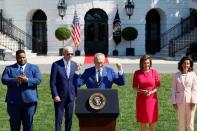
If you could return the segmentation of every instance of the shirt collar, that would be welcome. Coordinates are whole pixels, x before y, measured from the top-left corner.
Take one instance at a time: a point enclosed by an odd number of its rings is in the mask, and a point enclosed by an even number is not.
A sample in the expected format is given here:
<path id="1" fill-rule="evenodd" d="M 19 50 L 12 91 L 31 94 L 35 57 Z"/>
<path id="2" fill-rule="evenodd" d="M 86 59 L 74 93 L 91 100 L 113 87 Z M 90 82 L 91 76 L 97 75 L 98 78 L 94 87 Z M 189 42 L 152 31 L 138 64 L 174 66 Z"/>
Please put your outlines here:
<path id="1" fill-rule="evenodd" d="M 102 72 L 103 70 L 103 68 L 102 68 L 99 70 L 95 68 L 97 73 L 98 71 Z"/>
<path id="2" fill-rule="evenodd" d="M 23 69 L 24 70 L 27 64 L 23 65 L 22 66 L 17 63 L 19 69 L 21 66 Z"/>
<path id="3" fill-rule="evenodd" d="M 64 65 L 67 66 L 68 63 L 68 67 L 70 65 L 70 61 L 67 61 L 63 58 Z"/>

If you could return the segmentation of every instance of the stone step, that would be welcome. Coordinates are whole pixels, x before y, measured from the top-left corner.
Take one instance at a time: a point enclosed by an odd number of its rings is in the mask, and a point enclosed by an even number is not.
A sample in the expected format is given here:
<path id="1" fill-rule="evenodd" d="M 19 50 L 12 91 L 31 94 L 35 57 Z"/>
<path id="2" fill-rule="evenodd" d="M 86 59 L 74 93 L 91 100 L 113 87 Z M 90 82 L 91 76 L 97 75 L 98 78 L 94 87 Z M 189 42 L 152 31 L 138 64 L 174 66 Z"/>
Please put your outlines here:
<path id="1" fill-rule="evenodd" d="M 15 60 L 16 58 L 15 54 L 16 52 L 9 49 L 15 48 L 13 49 L 18 49 L 18 42 L 13 40 L 14 39 L 12 39 L 5 35 L 0 33 L 0 49 L 4 49 L 4 53 L 5 55 L 4 60 L 8 60 L 7 61 L 11 60 Z M 25 49 L 26 54 L 27 58 L 29 58 L 36 57 L 37 55 L 37 53 L 32 53 L 32 50 Z M 9 42 L 9 46 L 8 48 L 8 44 Z"/>

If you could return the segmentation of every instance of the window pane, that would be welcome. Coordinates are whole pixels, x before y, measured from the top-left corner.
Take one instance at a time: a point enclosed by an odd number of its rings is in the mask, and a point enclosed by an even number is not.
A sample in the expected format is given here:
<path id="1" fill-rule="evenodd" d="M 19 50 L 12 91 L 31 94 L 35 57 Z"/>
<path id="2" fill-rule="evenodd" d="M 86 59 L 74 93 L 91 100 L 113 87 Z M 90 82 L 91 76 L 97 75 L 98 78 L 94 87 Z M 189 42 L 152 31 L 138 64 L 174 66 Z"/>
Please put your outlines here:
<path id="1" fill-rule="evenodd" d="M 103 23 L 99 23 L 98 26 L 98 39 L 100 40 L 104 40 L 105 36 L 105 25 Z"/>
<path id="2" fill-rule="evenodd" d="M 88 41 L 93 41 L 95 37 L 95 32 L 94 34 L 95 30 L 94 32 L 95 28 L 93 23 L 92 23 L 88 25 L 87 26 L 87 36 L 86 34 L 87 38 Z"/>

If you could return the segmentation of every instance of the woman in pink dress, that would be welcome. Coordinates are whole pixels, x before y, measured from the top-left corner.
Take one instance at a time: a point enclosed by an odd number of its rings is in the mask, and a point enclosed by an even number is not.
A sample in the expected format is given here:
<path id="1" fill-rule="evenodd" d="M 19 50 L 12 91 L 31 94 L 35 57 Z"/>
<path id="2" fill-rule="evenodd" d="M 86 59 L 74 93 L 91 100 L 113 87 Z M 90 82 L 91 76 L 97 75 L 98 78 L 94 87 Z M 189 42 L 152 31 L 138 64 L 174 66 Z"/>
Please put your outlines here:
<path id="1" fill-rule="evenodd" d="M 152 69 L 151 68 L 152 64 L 152 60 L 150 56 L 148 55 L 143 55 L 140 59 L 140 65 L 139 63 L 140 69 L 136 71 L 135 72 L 133 78 L 133 90 L 134 88 L 137 92 L 136 103 L 136 116 L 137 122 L 139 122 L 140 123 L 141 131 L 146 131 L 146 124 L 149 124 L 150 131 L 155 131 L 155 124 L 158 120 L 158 100 L 156 92 L 160 86 L 160 82 L 158 74 L 156 70 Z"/>

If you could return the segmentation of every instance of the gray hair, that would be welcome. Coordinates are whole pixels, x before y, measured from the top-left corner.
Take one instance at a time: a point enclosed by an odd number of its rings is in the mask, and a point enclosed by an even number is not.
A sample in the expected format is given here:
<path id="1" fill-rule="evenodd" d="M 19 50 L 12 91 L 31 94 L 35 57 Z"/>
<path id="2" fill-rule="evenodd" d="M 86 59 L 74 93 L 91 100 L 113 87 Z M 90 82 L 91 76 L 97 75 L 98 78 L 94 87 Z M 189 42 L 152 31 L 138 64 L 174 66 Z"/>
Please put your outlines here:
<path id="1" fill-rule="evenodd" d="M 99 58 L 97 57 L 101 57 L 105 58 L 105 55 L 102 53 L 97 53 L 94 55 L 94 59 Z"/>
<path id="2" fill-rule="evenodd" d="M 72 50 L 73 52 L 73 48 L 70 46 L 66 46 L 63 50 L 63 54 L 65 54 L 68 50 Z"/>

